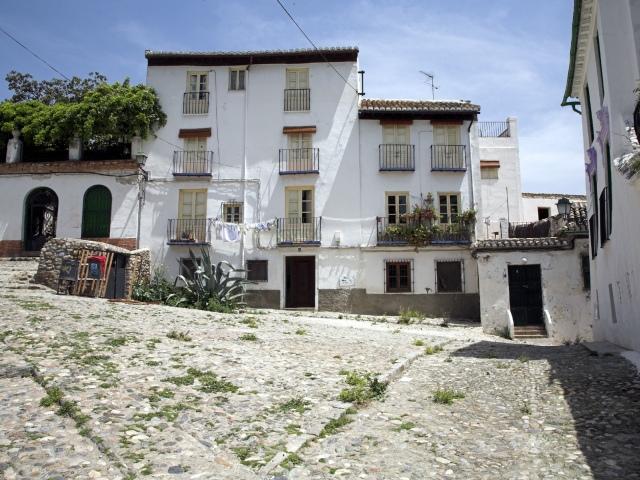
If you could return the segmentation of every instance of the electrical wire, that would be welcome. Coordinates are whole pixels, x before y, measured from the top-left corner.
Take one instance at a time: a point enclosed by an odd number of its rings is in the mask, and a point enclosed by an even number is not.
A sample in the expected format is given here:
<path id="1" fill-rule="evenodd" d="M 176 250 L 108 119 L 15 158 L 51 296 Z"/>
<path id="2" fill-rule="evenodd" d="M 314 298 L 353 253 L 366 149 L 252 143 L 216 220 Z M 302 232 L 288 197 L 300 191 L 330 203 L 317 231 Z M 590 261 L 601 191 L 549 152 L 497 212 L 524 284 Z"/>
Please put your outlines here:
<path id="1" fill-rule="evenodd" d="M 27 51 L 36 58 L 45 64 L 51 69 L 60 75 L 67 80 L 71 79 L 57 69 L 43 58 L 41 57 L 22 43 L 0 26 L 0 31 L 8 37 Z"/>
<path id="2" fill-rule="evenodd" d="M 276 0 L 276 1 L 282 9 L 291 20 L 294 24 L 307 40 L 313 47 L 323 58 L 341 79 L 351 88 L 359 95 L 358 89 L 354 87 L 349 82 L 336 68 L 327 58 L 324 54 L 316 45 L 305 32 L 302 28 L 296 21 L 280 0 Z"/>

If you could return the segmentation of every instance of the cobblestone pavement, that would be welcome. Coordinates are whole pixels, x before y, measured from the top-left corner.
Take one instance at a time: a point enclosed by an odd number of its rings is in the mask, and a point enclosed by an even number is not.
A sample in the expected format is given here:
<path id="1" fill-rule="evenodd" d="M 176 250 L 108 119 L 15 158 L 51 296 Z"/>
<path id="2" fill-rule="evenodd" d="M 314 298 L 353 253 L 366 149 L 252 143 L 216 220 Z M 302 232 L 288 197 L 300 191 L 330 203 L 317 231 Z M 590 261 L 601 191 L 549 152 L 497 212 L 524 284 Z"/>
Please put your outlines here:
<path id="1" fill-rule="evenodd" d="M 34 262 L 0 262 L 0 351 L 0 470 L 6 478 L 169 478 L 258 479 L 359 478 L 384 479 L 458 478 L 463 479 L 640 478 L 640 385 L 632 367 L 621 357 L 592 357 L 582 346 L 554 346 L 544 342 L 533 345 L 483 335 L 478 327 L 439 326 L 440 319 L 417 325 L 397 325 L 393 319 L 264 311 L 225 315 L 150 305 L 112 303 L 105 300 L 60 296 L 28 282 Z M 379 374 L 390 382 L 384 396 L 357 405 L 337 400 L 354 372 Z"/>

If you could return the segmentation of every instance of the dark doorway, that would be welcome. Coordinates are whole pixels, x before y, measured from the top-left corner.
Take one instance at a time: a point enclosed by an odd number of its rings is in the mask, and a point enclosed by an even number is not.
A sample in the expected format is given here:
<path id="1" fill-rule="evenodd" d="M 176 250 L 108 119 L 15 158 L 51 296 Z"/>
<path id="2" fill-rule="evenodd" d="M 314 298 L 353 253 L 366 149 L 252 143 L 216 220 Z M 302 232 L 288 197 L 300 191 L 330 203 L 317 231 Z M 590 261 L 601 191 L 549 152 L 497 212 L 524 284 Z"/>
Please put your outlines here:
<path id="1" fill-rule="evenodd" d="M 508 267 L 510 308 L 515 326 L 532 325 L 540 325 L 544 323 L 543 318 L 543 308 L 541 282 L 541 271 L 539 265 L 513 265 Z"/>
<path id="2" fill-rule="evenodd" d="M 125 281 L 127 262 L 127 256 L 120 254 L 114 254 L 108 280 L 106 292 L 106 298 L 110 298 L 117 299 L 126 297 L 125 290 Z"/>
<path id="3" fill-rule="evenodd" d="M 315 256 L 294 256 L 292 257 L 286 257 L 285 288 L 285 308 L 315 308 Z"/>
<path id="4" fill-rule="evenodd" d="M 54 191 L 48 188 L 39 188 L 32 191 L 27 197 L 25 207 L 25 231 L 24 242 L 26 251 L 39 251 L 50 238 L 54 238 L 56 234 L 56 228 L 58 205 L 58 198 Z"/>

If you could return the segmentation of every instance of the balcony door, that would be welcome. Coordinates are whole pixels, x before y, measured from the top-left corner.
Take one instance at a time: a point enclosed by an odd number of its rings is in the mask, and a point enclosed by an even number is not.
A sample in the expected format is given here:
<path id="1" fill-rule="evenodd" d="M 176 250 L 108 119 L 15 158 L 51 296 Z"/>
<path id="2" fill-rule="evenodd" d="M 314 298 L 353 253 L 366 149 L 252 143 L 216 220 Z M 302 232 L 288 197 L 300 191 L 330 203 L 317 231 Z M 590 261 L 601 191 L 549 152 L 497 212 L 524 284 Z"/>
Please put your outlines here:
<path id="1" fill-rule="evenodd" d="M 309 72 L 308 68 L 287 68 L 286 73 L 284 107 L 284 111 L 306 111 L 310 110 Z"/>
<path id="2" fill-rule="evenodd" d="M 289 153 L 286 167 L 288 171 L 295 172 L 313 171 L 312 142 L 312 133 L 288 133 L 288 145 Z"/>
<path id="3" fill-rule="evenodd" d="M 187 190 L 179 190 L 179 216 L 176 231 L 177 240 L 184 241 L 192 241 L 196 243 L 205 243 L 207 230 L 206 219 L 207 189 Z"/>
<path id="4" fill-rule="evenodd" d="M 287 242 L 306 242 L 314 240 L 314 232 L 315 224 L 314 220 L 313 193 L 313 188 L 309 187 L 287 187 L 285 191 L 286 213 L 285 229 L 284 233 Z"/>
<path id="5" fill-rule="evenodd" d="M 434 127 L 434 144 L 444 146 L 451 146 L 460 145 L 460 127 L 456 125 L 440 125 Z"/>
<path id="6" fill-rule="evenodd" d="M 207 167 L 207 138 L 205 137 L 184 138 L 184 144 L 183 163 L 182 167 L 185 174 L 195 174 L 209 171 Z"/>
<path id="7" fill-rule="evenodd" d="M 187 90 L 190 94 L 190 98 L 193 100 L 200 99 L 204 98 L 205 94 L 208 90 L 208 73 L 204 72 L 189 72 L 187 80 Z"/>
<path id="8" fill-rule="evenodd" d="M 391 125 L 383 125 L 383 165 L 387 168 L 395 169 L 406 168 L 409 162 L 409 150 L 408 146 L 410 142 L 410 130 L 408 125 L 389 124 Z"/>
<path id="9" fill-rule="evenodd" d="M 286 74 L 286 89 L 309 89 L 309 70 L 306 68 L 302 68 L 300 69 L 287 69 Z"/>

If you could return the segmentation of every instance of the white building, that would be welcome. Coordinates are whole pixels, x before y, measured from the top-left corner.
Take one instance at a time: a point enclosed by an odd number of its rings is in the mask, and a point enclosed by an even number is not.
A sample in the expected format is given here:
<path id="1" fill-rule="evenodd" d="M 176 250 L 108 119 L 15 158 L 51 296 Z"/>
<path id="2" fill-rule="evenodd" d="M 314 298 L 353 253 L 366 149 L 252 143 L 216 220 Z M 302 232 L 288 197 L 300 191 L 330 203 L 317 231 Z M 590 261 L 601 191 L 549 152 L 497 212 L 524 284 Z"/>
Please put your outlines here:
<path id="1" fill-rule="evenodd" d="M 163 265 L 171 276 L 179 271 L 179 263 L 188 267 L 188 248 L 211 247 L 215 259 L 247 266 L 255 283 L 250 300 L 253 304 L 274 307 L 314 308 L 372 313 L 396 313 L 402 308 L 417 308 L 431 313 L 474 318 L 478 316 L 477 271 L 469 249 L 473 232 L 457 227 L 457 216 L 479 206 L 480 169 L 476 118 L 480 108 L 466 101 L 412 101 L 359 99 L 357 49 L 327 49 L 320 52 L 311 50 L 235 53 L 192 53 L 148 52 L 148 85 L 156 90 L 169 119 L 154 141 L 146 142 L 148 181 L 142 227 L 142 243 L 151 248 L 155 265 Z M 441 216 L 438 229 L 419 248 L 400 233 L 411 222 L 404 218 L 416 204 L 424 208 L 428 198 Z M 233 221 L 243 225 L 237 239 Z"/>
<path id="2" fill-rule="evenodd" d="M 568 80 L 563 104 L 580 108 L 583 127 L 585 155 L 585 182 L 587 186 L 591 247 L 592 304 L 594 319 L 594 337 L 599 340 L 606 340 L 630 349 L 640 350 L 640 250 L 637 244 L 640 237 L 640 224 L 637 220 L 640 207 L 640 177 L 637 166 L 637 141 L 633 132 L 635 108 L 635 129 L 640 128 L 640 112 L 636 90 L 640 76 L 640 3 L 635 0 L 575 0 L 573 30 Z"/>
<path id="3" fill-rule="evenodd" d="M 522 192 L 522 215 L 519 222 L 533 222 L 551 217 L 559 214 L 558 209 L 558 202 L 561 198 L 565 198 L 573 202 L 582 203 L 586 203 L 586 195 L 561 194 L 555 193 L 542 193 Z"/>

